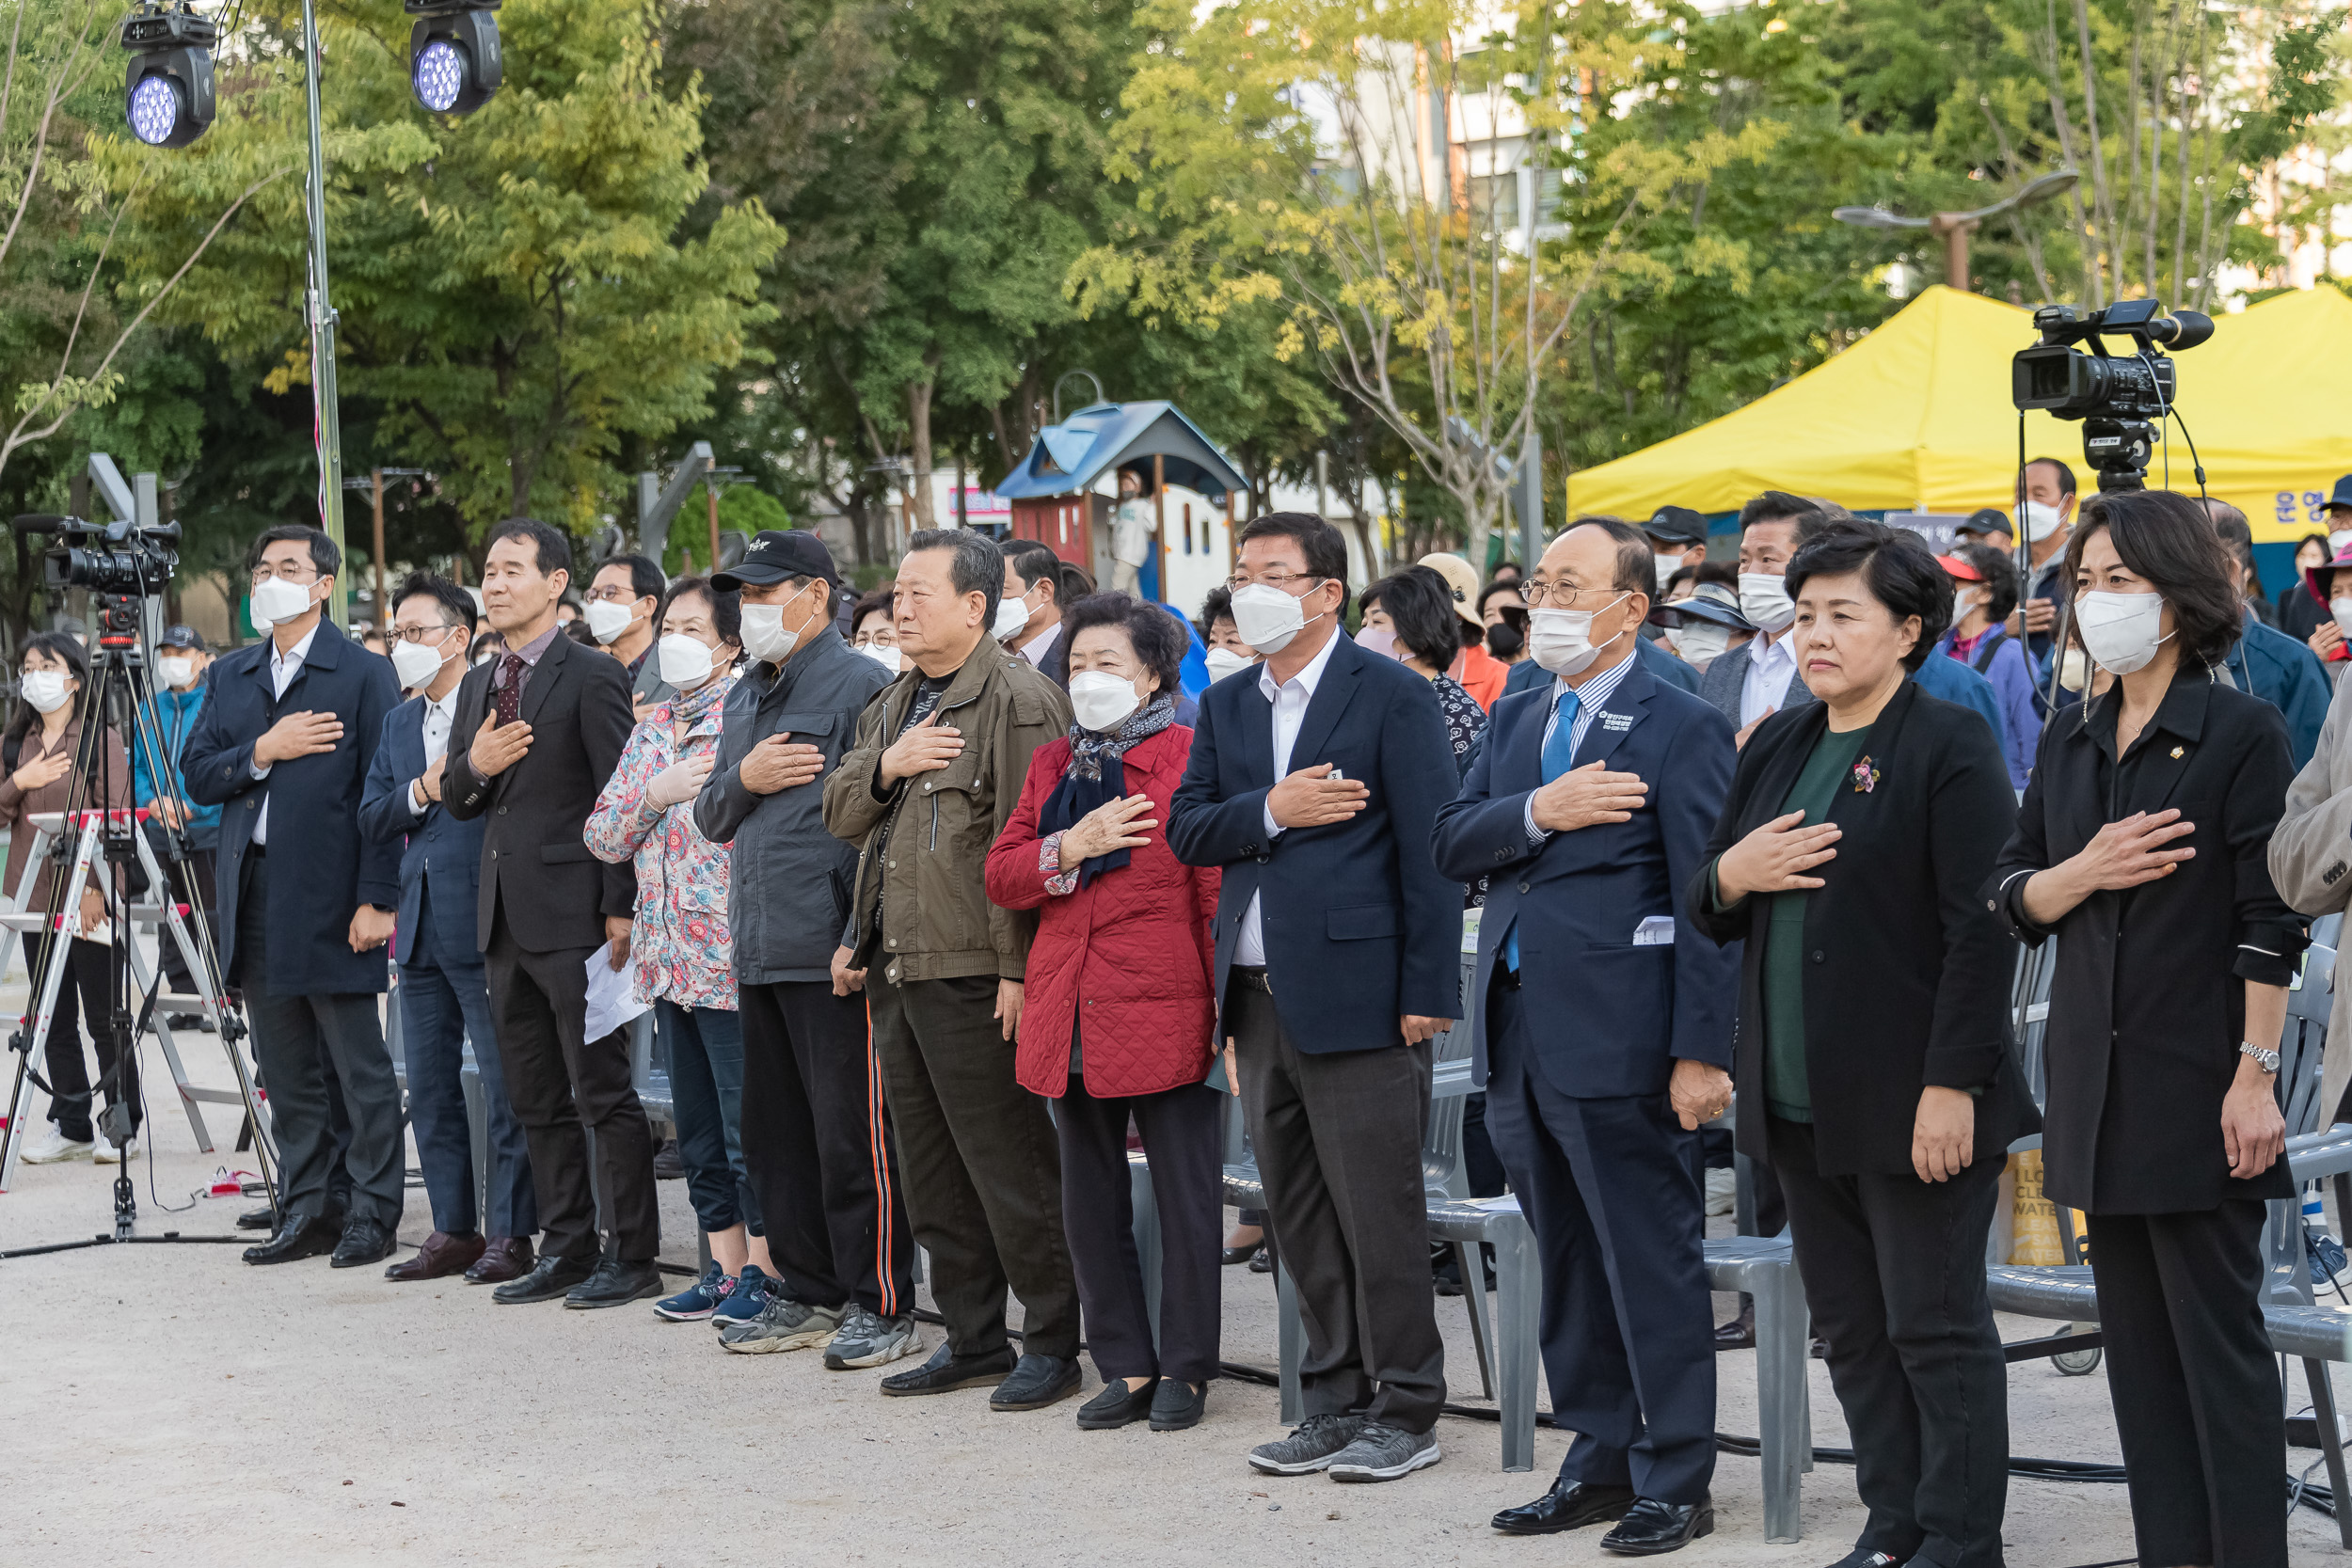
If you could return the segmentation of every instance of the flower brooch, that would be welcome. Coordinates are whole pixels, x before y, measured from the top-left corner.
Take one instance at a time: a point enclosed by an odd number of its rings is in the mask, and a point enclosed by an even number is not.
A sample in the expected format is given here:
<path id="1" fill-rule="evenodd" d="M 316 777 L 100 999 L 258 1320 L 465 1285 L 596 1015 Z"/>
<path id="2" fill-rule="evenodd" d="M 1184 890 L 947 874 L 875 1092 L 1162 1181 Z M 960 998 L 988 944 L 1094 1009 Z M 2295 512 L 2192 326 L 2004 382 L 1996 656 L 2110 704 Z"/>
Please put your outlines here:
<path id="1" fill-rule="evenodd" d="M 1857 793 L 1871 793 L 1882 777 L 1882 770 L 1875 767 L 1868 756 L 1865 755 L 1856 761 L 1852 768 L 1852 790 Z"/>

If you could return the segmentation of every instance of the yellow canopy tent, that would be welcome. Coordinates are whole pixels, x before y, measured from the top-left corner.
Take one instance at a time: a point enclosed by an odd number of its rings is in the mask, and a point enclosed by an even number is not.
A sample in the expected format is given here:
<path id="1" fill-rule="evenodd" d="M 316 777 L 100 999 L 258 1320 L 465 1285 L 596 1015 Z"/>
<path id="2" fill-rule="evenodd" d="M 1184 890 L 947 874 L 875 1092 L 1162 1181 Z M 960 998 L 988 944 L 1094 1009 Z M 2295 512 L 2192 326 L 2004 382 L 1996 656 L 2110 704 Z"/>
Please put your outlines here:
<path id="1" fill-rule="evenodd" d="M 2018 416 L 2010 400 L 2011 355 L 2035 341 L 2028 310 L 1938 285 L 1828 362 L 1727 416 L 1568 479 L 1569 513 L 1645 517 L 1665 503 L 1722 515 L 1768 487 L 1831 498 L 1853 509 L 1968 513 L 1979 506 L 2010 507 L 2018 451 Z M 2179 356 L 2180 410 L 2206 467 L 2208 492 L 2240 506 L 2262 542 L 2288 542 L 2317 526 L 2323 499 L 2337 477 L 2352 471 L 2352 387 L 2339 368 L 2352 363 L 2352 299 L 2327 287 L 2280 296 L 2217 321 L 2212 341 Z M 2058 457 L 2071 465 L 2087 491 L 2096 483 L 2081 458 L 2081 427 L 2034 412 L 2026 419 L 2026 455 Z M 2196 491 L 2187 447 L 2169 426 L 2171 488 Z M 2148 474 L 2152 486 L 2165 483 L 2167 449 L 2160 444 Z"/>

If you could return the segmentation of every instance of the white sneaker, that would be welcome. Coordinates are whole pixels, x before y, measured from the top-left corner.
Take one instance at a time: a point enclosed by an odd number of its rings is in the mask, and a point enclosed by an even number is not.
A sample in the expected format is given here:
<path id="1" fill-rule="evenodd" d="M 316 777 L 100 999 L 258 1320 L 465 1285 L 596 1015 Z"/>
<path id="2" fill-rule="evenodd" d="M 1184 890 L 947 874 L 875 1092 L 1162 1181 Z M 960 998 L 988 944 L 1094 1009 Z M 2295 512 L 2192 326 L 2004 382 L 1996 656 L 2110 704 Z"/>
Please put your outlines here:
<path id="1" fill-rule="evenodd" d="M 1705 1212 L 1709 1217 L 1730 1216 L 1735 1211 L 1736 1188 L 1736 1172 L 1730 1168 L 1708 1168 L 1705 1174 L 1706 1203 Z"/>
<path id="2" fill-rule="evenodd" d="M 123 1163 L 127 1159 L 135 1160 L 139 1148 L 135 1134 L 119 1152 L 105 1140 L 98 1140 L 95 1144 L 91 1157 L 96 1164 L 115 1164 Z"/>
<path id="3" fill-rule="evenodd" d="M 92 1142 L 65 1139 L 55 1123 L 43 1122 L 40 1131 L 21 1152 L 20 1159 L 28 1164 L 45 1164 L 91 1158 L 93 1153 Z"/>

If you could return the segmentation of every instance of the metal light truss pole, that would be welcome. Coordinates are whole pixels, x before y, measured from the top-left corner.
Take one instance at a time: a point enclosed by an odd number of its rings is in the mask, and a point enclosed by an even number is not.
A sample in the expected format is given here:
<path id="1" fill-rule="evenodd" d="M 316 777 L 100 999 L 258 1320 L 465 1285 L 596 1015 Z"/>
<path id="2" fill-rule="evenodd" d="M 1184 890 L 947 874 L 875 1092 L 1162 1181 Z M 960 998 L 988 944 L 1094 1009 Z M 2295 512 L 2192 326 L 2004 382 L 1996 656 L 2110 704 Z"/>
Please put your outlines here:
<path id="1" fill-rule="evenodd" d="M 335 344 L 336 317 L 330 302 L 326 249 L 319 42 L 313 0 L 303 0 L 302 13 L 305 52 L 309 156 L 307 200 L 310 249 L 309 306 L 310 318 L 315 420 L 320 467 L 319 498 L 322 526 L 338 551 L 346 555 Z M 349 622 L 346 574 L 339 572 L 328 611 L 337 626 L 347 628 Z"/>

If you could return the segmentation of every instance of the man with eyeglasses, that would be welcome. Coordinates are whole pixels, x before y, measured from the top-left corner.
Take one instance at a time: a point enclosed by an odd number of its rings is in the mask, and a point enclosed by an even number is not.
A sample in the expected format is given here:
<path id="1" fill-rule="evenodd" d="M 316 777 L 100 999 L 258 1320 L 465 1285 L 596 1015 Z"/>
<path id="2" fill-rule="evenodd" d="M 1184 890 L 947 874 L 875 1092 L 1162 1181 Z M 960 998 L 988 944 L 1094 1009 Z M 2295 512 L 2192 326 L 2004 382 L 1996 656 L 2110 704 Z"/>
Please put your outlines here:
<path id="1" fill-rule="evenodd" d="M 252 551 L 250 615 L 270 636 L 221 657 L 211 670 L 206 701 L 182 755 L 188 796 L 195 804 L 223 807 L 215 866 L 223 965 L 230 985 L 243 987 L 258 1062 L 268 1091 L 280 1164 L 279 1224 L 270 1242 L 245 1251 L 247 1263 L 275 1264 L 332 1251 L 334 1267 L 364 1266 L 391 1255 L 403 1207 L 404 1167 L 400 1096 L 377 1011 L 389 981 L 385 954 L 400 893 L 396 853 L 361 834 L 358 820 L 366 775 L 398 691 L 391 664 L 368 654 L 324 615 L 341 562 L 337 546 L 319 530 L 292 524 L 265 531 Z M 348 1146 L 338 1156 L 335 1107 L 348 1117 Z"/>
<path id="2" fill-rule="evenodd" d="M 626 554 L 606 559 L 597 568 L 585 596 L 584 617 L 595 641 L 624 664 L 631 679 L 633 709 L 640 720 L 652 708 L 675 695 L 675 689 L 661 679 L 654 652 L 656 620 L 667 582 L 660 566 L 643 555 Z"/>
<path id="3" fill-rule="evenodd" d="M 1171 802 L 1167 842 L 1184 863 L 1223 868 L 1215 928 L 1218 1034 L 1250 1128 L 1276 1256 L 1296 1282 L 1309 1340 L 1301 1379 L 1307 1418 L 1289 1436 L 1253 1449 L 1248 1463 L 1262 1473 L 1386 1481 L 1439 1461 L 1433 1427 L 1444 1399 L 1443 1347 L 1434 1322 L 1421 1147 L 1431 1097 L 1432 1037 L 1460 1014 L 1459 950 L 1464 885 L 1441 876 L 1431 855 L 1432 829 L 1456 781 L 1448 732 L 1431 686 L 1396 660 L 1367 653 L 1339 630 L 1348 594 L 1343 536 L 1321 517 L 1291 512 L 1258 517 L 1242 533 L 1231 608 L 1240 635 L 1265 662 L 1213 685 L 1202 696 L 1187 771 Z"/>
<path id="4" fill-rule="evenodd" d="M 469 1282 L 500 1284 L 530 1269 L 537 1220 L 525 1134 L 506 1092 L 485 971 L 476 938 L 483 823 L 457 820 L 441 804 L 444 773 L 474 616 L 466 590 L 437 575 L 420 571 L 405 580 L 392 598 L 392 664 L 403 688 L 417 694 L 389 714 L 365 788 L 359 821 L 364 833 L 402 853 L 397 947 L 409 1110 L 434 1227 L 415 1257 L 389 1267 L 386 1277 L 405 1282 L 462 1274 Z M 487 1126 L 487 1215 L 481 1216 L 462 1076 L 465 1044 L 471 1038 Z"/>

